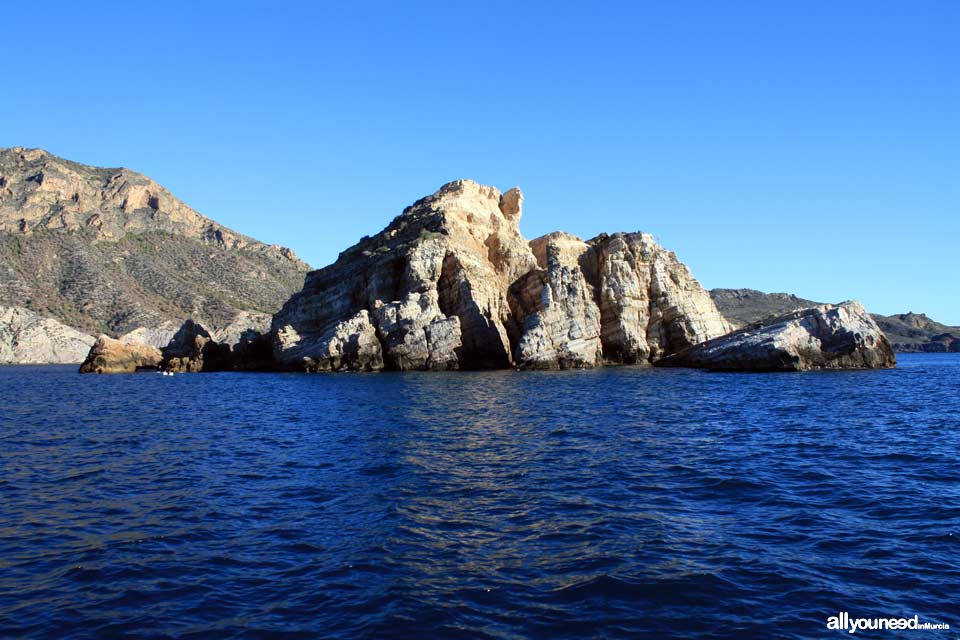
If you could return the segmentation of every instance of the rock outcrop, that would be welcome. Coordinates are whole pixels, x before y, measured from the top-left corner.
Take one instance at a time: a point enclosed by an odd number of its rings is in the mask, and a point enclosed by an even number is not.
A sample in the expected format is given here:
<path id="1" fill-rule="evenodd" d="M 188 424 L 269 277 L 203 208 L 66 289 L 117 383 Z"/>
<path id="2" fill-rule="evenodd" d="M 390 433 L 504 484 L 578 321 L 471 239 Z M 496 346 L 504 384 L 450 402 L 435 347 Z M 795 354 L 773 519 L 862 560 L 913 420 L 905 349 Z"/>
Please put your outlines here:
<path id="1" fill-rule="evenodd" d="M 111 338 L 105 335 L 100 335 L 80 368 L 80 373 L 132 373 L 141 369 L 157 369 L 161 364 L 163 357 L 159 349 L 150 345 L 130 343 Z"/>
<path id="2" fill-rule="evenodd" d="M 596 273 L 605 359 L 620 363 L 653 363 L 668 354 L 728 333 L 733 327 L 719 312 L 708 294 L 674 253 L 661 247 L 649 233 L 619 233 L 608 236 L 604 235 L 589 242 L 596 255 Z"/>
<path id="3" fill-rule="evenodd" d="M 522 325 L 522 333 L 514 355 L 517 367 L 525 369 L 587 368 L 602 364 L 603 352 L 601 337 L 601 314 L 595 300 L 595 290 L 587 281 L 580 265 L 581 259 L 591 257 L 590 247 L 580 239 L 565 233 L 557 232 L 530 242 L 540 268 L 531 271 L 514 283 L 510 290 L 514 314 Z"/>
<path id="4" fill-rule="evenodd" d="M 81 363 L 96 340 L 92 337 L 50 318 L 44 318 L 22 307 L 0 308 L 0 363 L 37 364 L 70 363 Z"/>
<path id="5" fill-rule="evenodd" d="M 960 327 L 946 325 L 935 321 L 924 314 L 910 312 L 887 316 L 876 314 L 871 315 L 896 352 L 960 352 Z M 710 294 L 721 313 L 739 327 L 760 321 L 766 321 L 789 312 L 823 304 L 785 293 L 766 293 L 751 289 L 712 289 Z"/>
<path id="6" fill-rule="evenodd" d="M 138 344 L 146 344 L 154 346 L 158 348 L 162 348 L 169 344 L 179 329 L 179 325 L 171 321 L 168 321 L 153 327 L 139 327 L 120 336 L 119 340 L 127 343 Z"/>
<path id="7" fill-rule="evenodd" d="M 224 371 L 233 369 L 234 365 L 230 345 L 225 344 L 215 341 L 207 330 L 192 320 L 187 320 L 173 337 L 167 346 L 162 349 L 162 368 L 174 372 Z"/>
<path id="8" fill-rule="evenodd" d="M 277 311 L 285 300 L 302 286 L 308 267 L 288 249 L 256 241 L 202 216 L 151 179 L 125 168 L 105 169 L 75 163 L 42 150 L 18 148 L 0 149 L 0 305 L 22 306 L 88 334 L 117 337 L 144 327 L 148 332 L 172 321 L 175 330 L 187 317 L 201 321 L 218 338 L 235 341 L 247 326 L 267 330 L 262 321 Z"/>
<path id="9" fill-rule="evenodd" d="M 730 331 L 708 295 L 675 256 L 658 245 L 649 234 L 616 234 L 587 241 L 559 232 L 528 243 L 518 231 L 524 197 L 518 188 L 503 192 L 465 179 L 448 184 L 405 210 L 385 230 L 343 252 L 333 265 L 308 274 L 303 290 L 292 297 L 274 317 L 271 332 L 277 367 L 295 370 L 424 370 L 520 367 L 525 368 L 590 367 L 605 363 L 650 363 L 667 354 Z"/>
<path id="10" fill-rule="evenodd" d="M 886 368 L 895 366 L 895 357 L 889 342 L 871 317 L 858 302 L 850 301 L 835 305 L 822 305 L 789 313 L 769 321 L 751 325 L 721 337 L 701 343 L 665 357 L 656 363 L 660 366 L 703 368 L 724 371 L 799 371 L 819 369 Z"/>
<path id="11" fill-rule="evenodd" d="M 198 372 L 262 369 L 271 368 L 269 339 L 253 330 L 246 331 L 234 347 L 218 341 L 200 324 L 188 319 L 171 337 L 161 349 L 155 345 L 136 341 L 136 337 L 157 338 L 157 334 L 147 331 L 128 335 L 121 339 L 113 339 L 103 335 L 98 338 L 80 369 L 80 373 L 128 373 L 143 369 L 155 369 L 174 372 Z"/>
<path id="12" fill-rule="evenodd" d="M 274 354 L 281 367 L 296 369 L 443 369 L 508 367 L 512 361 L 511 337 L 519 339 L 507 298 L 507 290 L 514 281 L 537 266 L 534 258 L 518 227 L 522 197 L 517 189 L 503 193 L 464 179 L 450 184 L 405 210 L 385 230 L 342 253 L 335 264 L 307 275 L 304 289 L 290 299 L 273 319 Z"/>

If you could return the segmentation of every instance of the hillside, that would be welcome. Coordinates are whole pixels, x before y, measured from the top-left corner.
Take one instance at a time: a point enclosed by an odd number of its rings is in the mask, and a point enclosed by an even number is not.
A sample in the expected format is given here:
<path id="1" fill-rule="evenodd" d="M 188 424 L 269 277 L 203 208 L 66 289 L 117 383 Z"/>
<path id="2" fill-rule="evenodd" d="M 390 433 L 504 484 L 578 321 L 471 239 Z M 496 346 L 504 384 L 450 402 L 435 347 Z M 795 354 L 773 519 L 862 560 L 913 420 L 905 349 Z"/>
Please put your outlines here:
<path id="1" fill-rule="evenodd" d="M 239 314 L 273 314 L 291 294 L 301 288 L 308 267 L 288 249 L 249 238 L 200 215 L 153 180 L 131 170 L 92 167 L 60 158 L 41 149 L 0 148 L 0 306 L 20 306 L 91 334 L 106 333 L 116 336 L 140 327 L 151 327 L 192 317 L 215 329 L 228 326 Z"/>
<path id="2" fill-rule="evenodd" d="M 924 314 L 911 313 L 888 316 L 871 314 L 897 352 L 960 352 L 960 327 L 953 327 L 933 321 Z M 750 289 L 712 289 L 710 294 L 720 311 L 730 320 L 741 326 L 801 309 L 822 304 L 785 293 L 767 293 Z"/>

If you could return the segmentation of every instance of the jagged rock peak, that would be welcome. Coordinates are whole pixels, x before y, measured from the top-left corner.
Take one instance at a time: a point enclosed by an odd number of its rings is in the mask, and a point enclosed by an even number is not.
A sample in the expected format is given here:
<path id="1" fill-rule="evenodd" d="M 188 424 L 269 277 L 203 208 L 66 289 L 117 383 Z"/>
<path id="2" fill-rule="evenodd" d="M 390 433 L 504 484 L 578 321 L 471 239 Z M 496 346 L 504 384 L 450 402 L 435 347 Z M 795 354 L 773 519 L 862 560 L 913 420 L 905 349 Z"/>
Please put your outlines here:
<path id="1" fill-rule="evenodd" d="M 536 258 L 538 266 L 543 269 L 547 269 L 547 250 L 548 246 L 558 252 L 558 256 L 562 263 L 568 265 L 577 264 L 583 255 L 591 248 L 583 239 L 563 231 L 555 231 L 530 241 L 529 244 Z"/>
<path id="2" fill-rule="evenodd" d="M 445 184 L 433 194 L 419 200 L 403 211 L 405 215 L 427 206 L 439 209 L 450 209 L 451 213 L 461 213 L 468 215 L 476 209 L 486 213 L 489 201 L 495 202 L 503 218 L 517 224 L 522 214 L 523 193 L 517 186 L 502 193 L 495 187 L 481 184 L 469 179 L 460 179 Z"/>
<path id="3" fill-rule="evenodd" d="M 616 234 L 587 241 L 559 231 L 527 243 L 519 231 L 523 194 L 516 188 L 505 192 L 467 180 L 458 180 L 406 208 L 385 230 L 343 252 L 335 264 L 309 274 L 303 290 L 290 299 L 273 320 L 274 356 L 283 367 L 308 370 L 373 369 L 454 369 L 488 367 L 559 368 L 595 366 L 604 362 L 650 363 L 666 353 L 721 335 L 730 329 L 706 293 L 675 256 L 655 243 L 649 234 Z"/>
<path id="4" fill-rule="evenodd" d="M 673 252 L 663 249 L 650 233 L 628 233 L 602 234 L 588 242 L 596 257 L 594 278 L 601 313 L 604 356 L 608 361 L 631 363 L 655 362 L 665 355 L 729 332 L 733 327 L 719 312 L 710 296 Z"/>
<path id="5" fill-rule="evenodd" d="M 601 319 L 595 296 L 595 286 L 588 281 L 580 264 L 590 262 L 590 247 L 577 237 L 561 232 L 554 232 L 530 242 L 539 266 L 514 283 L 510 290 L 512 310 L 524 329 L 514 355 L 519 368 L 544 369 L 588 368 L 602 364 Z"/>
<path id="6" fill-rule="evenodd" d="M 335 264 L 308 274 L 303 290 L 290 299 L 273 320 L 276 359 L 285 367 L 311 369 L 447 369 L 508 366 L 511 362 L 512 340 L 518 339 L 506 295 L 510 284 L 537 264 L 518 226 L 522 196 L 517 188 L 503 194 L 497 189 L 465 179 L 445 184 L 437 192 L 414 203 L 381 232 L 342 252 Z M 374 335 L 379 343 L 379 351 L 370 338 Z"/>

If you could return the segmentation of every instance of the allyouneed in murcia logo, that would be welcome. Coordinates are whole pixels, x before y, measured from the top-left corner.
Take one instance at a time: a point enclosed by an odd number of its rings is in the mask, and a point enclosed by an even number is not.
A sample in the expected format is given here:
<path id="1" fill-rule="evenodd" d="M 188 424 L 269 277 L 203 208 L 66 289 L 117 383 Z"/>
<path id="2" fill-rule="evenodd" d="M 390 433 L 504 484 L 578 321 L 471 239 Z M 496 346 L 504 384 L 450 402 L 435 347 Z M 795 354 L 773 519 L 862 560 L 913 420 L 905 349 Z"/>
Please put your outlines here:
<path id="1" fill-rule="evenodd" d="M 861 630 L 949 630 L 949 625 L 945 623 L 920 622 L 918 615 L 908 618 L 852 618 L 848 612 L 841 612 L 837 615 L 829 617 L 827 621 L 827 629 L 845 631 L 851 634 Z"/>

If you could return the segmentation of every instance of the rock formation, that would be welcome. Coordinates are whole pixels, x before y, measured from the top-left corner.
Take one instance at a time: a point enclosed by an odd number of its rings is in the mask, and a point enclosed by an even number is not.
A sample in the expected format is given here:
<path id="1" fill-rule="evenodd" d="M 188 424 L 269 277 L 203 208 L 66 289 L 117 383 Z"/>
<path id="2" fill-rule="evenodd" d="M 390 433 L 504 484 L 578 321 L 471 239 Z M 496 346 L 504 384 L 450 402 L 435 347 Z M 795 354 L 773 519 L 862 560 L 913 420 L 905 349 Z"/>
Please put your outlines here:
<path id="1" fill-rule="evenodd" d="M 383 230 L 341 253 L 335 264 L 307 274 L 303 289 L 291 297 L 273 317 L 268 333 L 246 327 L 264 325 L 263 315 L 239 312 L 221 331 L 210 332 L 189 319 L 160 350 L 161 366 L 176 371 L 267 370 L 323 371 L 438 370 L 499 368 L 544 369 L 586 368 L 606 364 L 655 364 L 753 370 L 892 366 L 889 344 L 857 303 L 808 310 L 778 319 L 775 324 L 727 334 L 733 329 L 707 293 L 674 254 L 643 232 L 604 234 L 588 241 L 557 231 L 527 243 L 518 229 L 524 197 L 516 187 L 506 192 L 461 179 L 408 207 Z M 139 360 L 102 338 L 91 352 L 89 370 L 134 370 Z M 170 329 L 170 324 L 135 331 L 126 338 L 160 342 Z"/>
<path id="2" fill-rule="evenodd" d="M 708 294 L 673 253 L 662 248 L 649 233 L 618 233 L 610 236 L 603 235 L 591 241 L 597 260 L 598 298 L 602 316 L 602 337 L 605 357 L 610 361 L 623 363 L 654 362 L 665 355 L 726 333 L 733 328 L 719 312 Z"/>
<path id="3" fill-rule="evenodd" d="M 522 333 L 514 355 L 518 367 L 534 369 L 543 368 L 588 368 L 602 363 L 603 353 L 601 338 L 601 313 L 595 301 L 595 290 L 587 281 L 580 265 L 581 259 L 592 257 L 589 245 L 574 236 L 559 231 L 530 242 L 539 267 L 529 272 L 514 283 L 509 292 L 514 314 L 522 326 Z"/>
<path id="4" fill-rule="evenodd" d="M 269 355 L 269 341 L 263 336 L 250 329 L 238 340 L 235 353 L 230 344 L 217 342 L 202 325 L 188 319 L 172 336 L 162 348 L 135 340 L 136 334 L 119 340 L 100 335 L 80 369 L 80 373 L 128 373 L 143 369 L 158 369 L 175 372 L 225 371 L 235 369 L 265 369 L 270 367 L 269 358 L 264 358 L 264 351 Z M 144 337 L 155 338 L 155 334 L 143 333 Z"/>
<path id="5" fill-rule="evenodd" d="M 891 315 L 871 314 L 874 320 L 887 338 L 895 352 L 960 352 L 960 327 L 946 325 L 935 321 L 924 314 L 911 313 Z M 823 304 L 785 293 L 767 293 L 750 289 L 712 289 L 710 294 L 722 314 L 739 326 L 773 318 L 789 312 Z"/>
<path id="6" fill-rule="evenodd" d="M 230 346 L 216 341 L 211 337 L 210 333 L 199 324 L 188 319 L 161 351 L 163 356 L 162 369 L 178 372 L 224 371 L 233 369 L 234 365 Z"/>
<path id="7" fill-rule="evenodd" d="M 139 327 L 120 336 L 119 339 L 123 342 L 135 344 L 146 344 L 161 348 L 165 347 L 174 338 L 180 326 L 170 320 L 154 327 Z"/>
<path id="8" fill-rule="evenodd" d="M 159 349 L 151 345 L 127 343 L 102 334 L 97 339 L 80 368 L 80 373 L 131 373 L 141 369 L 155 369 L 161 364 L 163 357 Z"/>
<path id="9" fill-rule="evenodd" d="M 536 266 L 536 262 L 518 227 L 522 197 L 517 189 L 503 195 L 495 189 L 464 180 L 445 185 L 440 191 L 408 208 L 383 231 L 343 252 L 335 264 L 307 275 L 304 289 L 290 299 L 273 319 L 274 353 L 280 366 L 293 369 L 440 369 L 506 367 L 512 362 L 511 332 L 516 333 L 506 294 L 510 284 Z"/>
<path id="10" fill-rule="evenodd" d="M 450 183 L 405 210 L 383 231 L 343 252 L 333 265 L 308 274 L 303 290 L 292 297 L 274 317 L 271 330 L 277 367 L 296 370 L 421 370 L 519 367 L 524 368 L 589 367 L 604 363 L 651 363 L 665 354 L 720 335 L 731 329 L 707 294 L 675 256 L 655 243 L 649 234 L 616 234 L 587 241 L 559 232 L 527 243 L 518 230 L 524 196 L 517 188 L 501 194 L 497 189 L 466 180 Z"/>
<path id="11" fill-rule="evenodd" d="M 40 364 L 51 363 L 81 363 L 95 341 L 93 337 L 78 331 L 51 318 L 44 318 L 22 307 L 0 308 L 0 363 Z"/>
<path id="12" fill-rule="evenodd" d="M 89 334 L 117 337 L 142 328 L 148 331 L 172 322 L 174 330 L 187 318 L 199 319 L 218 338 L 236 341 L 247 327 L 265 331 L 264 320 L 301 286 L 308 267 L 288 249 L 258 242 L 202 216 L 151 179 L 125 168 L 105 169 L 74 163 L 39 149 L 0 149 L 0 305 L 21 306 Z"/>
<path id="13" fill-rule="evenodd" d="M 799 371 L 817 369 L 862 368 L 885 368 L 895 366 L 895 356 L 888 341 L 872 318 L 858 302 L 849 301 L 836 305 L 822 305 L 789 313 L 769 321 L 754 324 L 718 338 L 707 341 L 670 355 L 657 362 L 659 366 L 692 367 L 726 371 Z"/>

